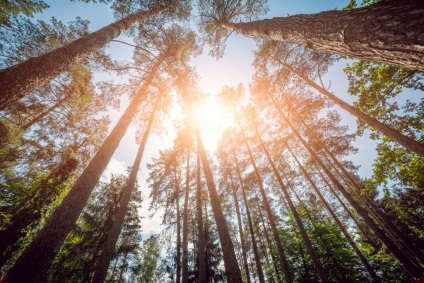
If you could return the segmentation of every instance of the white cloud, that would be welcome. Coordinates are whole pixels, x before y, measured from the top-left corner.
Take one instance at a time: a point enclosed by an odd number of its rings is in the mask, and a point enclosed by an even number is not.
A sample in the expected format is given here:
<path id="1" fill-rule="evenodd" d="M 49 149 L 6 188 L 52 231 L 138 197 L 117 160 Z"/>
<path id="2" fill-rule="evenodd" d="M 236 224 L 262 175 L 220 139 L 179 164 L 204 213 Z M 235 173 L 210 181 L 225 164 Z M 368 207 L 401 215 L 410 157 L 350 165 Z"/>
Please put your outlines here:
<path id="1" fill-rule="evenodd" d="M 117 174 L 125 174 L 126 172 L 126 168 L 125 163 L 114 158 L 112 158 L 101 177 L 100 181 L 101 180 L 103 182 L 108 182 L 111 178 L 112 173 Z"/>

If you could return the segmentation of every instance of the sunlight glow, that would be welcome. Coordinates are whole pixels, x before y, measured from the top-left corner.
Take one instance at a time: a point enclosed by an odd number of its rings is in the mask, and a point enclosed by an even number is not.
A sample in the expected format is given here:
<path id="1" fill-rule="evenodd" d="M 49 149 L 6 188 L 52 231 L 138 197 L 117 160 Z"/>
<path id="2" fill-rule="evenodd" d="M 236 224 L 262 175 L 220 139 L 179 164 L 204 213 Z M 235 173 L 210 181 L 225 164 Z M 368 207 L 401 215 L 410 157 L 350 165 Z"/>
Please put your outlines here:
<path id="1" fill-rule="evenodd" d="M 207 102 L 204 103 L 195 109 L 195 113 L 194 116 L 199 126 L 205 148 L 209 151 L 214 151 L 220 138 L 223 131 L 228 128 L 235 125 L 234 123 L 231 111 L 217 102 L 215 96 L 210 96 Z"/>

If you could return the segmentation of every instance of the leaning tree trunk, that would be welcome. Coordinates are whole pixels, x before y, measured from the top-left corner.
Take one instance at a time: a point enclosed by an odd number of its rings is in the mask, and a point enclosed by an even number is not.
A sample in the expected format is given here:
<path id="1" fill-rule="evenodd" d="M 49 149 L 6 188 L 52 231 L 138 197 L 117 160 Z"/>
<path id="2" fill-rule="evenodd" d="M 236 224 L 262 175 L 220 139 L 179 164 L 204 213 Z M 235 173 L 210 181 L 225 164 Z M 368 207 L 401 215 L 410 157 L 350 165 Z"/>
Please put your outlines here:
<path id="1" fill-rule="evenodd" d="M 196 177 L 197 189 L 196 193 L 197 199 L 197 212 L 198 234 L 198 282 L 206 282 L 206 272 L 205 249 L 205 232 L 203 226 L 202 198 L 201 179 L 200 155 L 200 154 L 197 150 L 196 167 Z"/>
<path id="2" fill-rule="evenodd" d="M 190 161 L 190 150 L 188 147 L 187 151 L 186 174 L 185 194 L 184 198 L 183 217 L 183 232 L 182 253 L 182 283 L 188 283 L 188 199 L 189 191 Z"/>
<path id="3" fill-rule="evenodd" d="M 249 283 L 251 282 L 247 259 L 246 248 L 243 231 L 241 215 L 237 195 L 236 189 L 234 185 L 232 176 L 230 176 L 231 186 L 234 202 L 237 216 L 238 224 L 239 231 L 241 244 L 242 254 L 244 264 L 244 268 L 246 277 L 246 281 Z"/>
<path id="4" fill-rule="evenodd" d="M 43 278 L 68 233 L 72 230 L 92 191 L 98 182 L 101 175 L 108 164 L 137 111 L 156 73 L 164 59 L 168 56 L 167 52 L 161 55 L 146 78 L 144 83 L 118 122 L 88 165 L 63 201 L 50 218 L 47 223 L 30 245 L 22 254 L 14 265 L 5 276 L 5 280 L 10 283 L 27 282 L 36 282 Z"/>
<path id="5" fill-rule="evenodd" d="M 233 244 L 227 227 L 226 222 L 221 206 L 215 184 L 213 179 L 213 175 L 207 159 L 206 151 L 204 147 L 198 127 L 196 127 L 195 132 L 197 140 L 197 146 L 199 151 L 206 180 L 209 192 L 211 205 L 215 218 L 222 249 L 226 274 L 229 283 L 235 283 L 242 282 L 242 278 L 235 253 Z"/>
<path id="6" fill-rule="evenodd" d="M 293 214 L 301 235 L 309 254 L 312 261 L 321 281 L 324 282 L 329 282 L 328 278 L 319 260 L 317 255 L 314 250 L 311 242 L 307 234 L 303 224 L 297 211 L 293 203 L 286 187 L 284 184 L 276 166 L 267 149 L 260 135 L 255 124 L 254 129 L 257 137 L 260 143 L 261 147 L 264 152 L 282 190 L 284 194 L 286 200 L 290 209 Z"/>
<path id="7" fill-rule="evenodd" d="M 77 63 L 94 51 L 104 46 L 114 38 L 121 34 L 137 23 L 145 19 L 156 15 L 170 8 L 176 4 L 176 1 L 168 5 L 147 11 L 141 11 L 130 15 L 95 32 L 88 34 L 77 40 L 69 44 L 37 57 L 31 58 L 19 64 L 0 71 L 0 111 L 5 109 L 13 103 L 65 71 L 72 65 Z"/>
<path id="8" fill-rule="evenodd" d="M 304 14 L 242 23 L 218 23 L 223 27 L 251 37 L 268 39 L 303 45 L 314 49 L 337 53 L 346 56 L 355 57 L 359 59 L 371 61 L 424 71 L 424 6 L 422 0 L 386 0 L 372 6 L 342 11 L 333 10 L 311 15 Z"/>
<path id="9" fill-rule="evenodd" d="M 115 217 L 112 226 L 109 231 L 106 240 L 102 245 L 101 252 L 97 260 L 97 263 L 92 283 L 103 283 L 106 277 L 110 262 L 113 258 L 116 248 L 116 244 L 121 233 L 129 203 L 135 186 L 137 176 L 147 140 L 149 136 L 152 125 L 154 121 L 157 106 L 157 102 L 150 116 L 141 142 L 133 165 L 131 169 L 130 175 L 122 192 L 122 196 L 118 208 L 115 213 Z"/>
<path id="10" fill-rule="evenodd" d="M 301 143 L 306 149 L 317 163 L 323 170 L 328 177 L 329 177 L 331 181 L 363 219 L 367 225 L 387 248 L 389 252 L 393 254 L 403 266 L 407 272 L 409 272 L 413 277 L 418 278 L 424 273 L 422 268 L 415 262 L 410 259 L 385 233 L 374 221 L 368 213 L 368 211 L 357 202 L 331 172 L 328 168 L 316 154 L 309 145 L 303 138 L 286 117 L 285 115 L 280 112 L 281 116 L 291 129 Z"/>
<path id="11" fill-rule="evenodd" d="M 313 180 L 311 178 L 303 166 L 289 147 L 287 147 L 296 162 L 304 175 L 320 199 L 329 212 L 332 217 L 352 248 L 358 257 L 359 258 L 370 275 L 374 283 L 381 283 L 381 280 L 376 273 L 368 261 L 359 249 L 347 230 L 338 217 L 330 205 L 324 197 Z"/>
<path id="12" fill-rule="evenodd" d="M 358 119 L 404 147 L 424 157 L 424 144 L 417 141 L 405 135 L 372 117 L 358 109 L 350 105 L 344 101 L 317 84 L 311 80 L 306 76 L 288 64 L 277 59 L 284 67 L 295 74 L 306 83 L 315 89 L 323 95 Z"/>
<path id="13" fill-rule="evenodd" d="M 285 276 L 286 281 L 289 283 L 293 283 L 293 277 L 291 272 L 289 266 L 280 238 L 278 230 L 276 225 L 274 216 L 269 203 L 263 186 L 263 182 L 258 169 L 252 153 L 242 127 L 240 121 L 238 121 L 239 128 L 240 128 L 245 145 L 248 152 L 249 158 L 253 167 L 256 179 L 260 189 L 260 191 L 271 227 L 273 235 L 277 248 L 279 255 L 280 260 Z"/>
<path id="14" fill-rule="evenodd" d="M 260 283 L 265 283 L 264 275 L 260 258 L 255 234 L 253 229 L 253 225 L 252 221 L 249 207 L 245 191 L 245 187 L 244 186 L 243 181 L 235 152 L 233 147 L 233 156 L 235 164 L 236 170 L 240 185 L 244 202 L 245 207 L 248 221 L 250 235 L 251 235 L 252 244 L 257 271 Z"/>

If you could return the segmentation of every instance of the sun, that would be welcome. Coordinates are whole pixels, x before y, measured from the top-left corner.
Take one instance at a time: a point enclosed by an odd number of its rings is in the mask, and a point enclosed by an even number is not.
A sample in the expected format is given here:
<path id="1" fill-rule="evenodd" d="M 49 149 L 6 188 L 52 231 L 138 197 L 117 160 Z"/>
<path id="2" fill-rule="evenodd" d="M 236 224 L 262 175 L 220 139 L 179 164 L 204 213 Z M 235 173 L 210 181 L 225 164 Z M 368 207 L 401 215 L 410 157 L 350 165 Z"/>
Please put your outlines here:
<path id="1" fill-rule="evenodd" d="M 208 151 L 214 151 L 220 138 L 223 131 L 228 128 L 234 126 L 233 116 L 231 112 L 228 108 L 221 105 L 217 102 L 215 96 L 210 96 L 208 100 L 204 103 L 200 104 L 195 110 L 194 117 L 199 127 L 205 147 Z"/>

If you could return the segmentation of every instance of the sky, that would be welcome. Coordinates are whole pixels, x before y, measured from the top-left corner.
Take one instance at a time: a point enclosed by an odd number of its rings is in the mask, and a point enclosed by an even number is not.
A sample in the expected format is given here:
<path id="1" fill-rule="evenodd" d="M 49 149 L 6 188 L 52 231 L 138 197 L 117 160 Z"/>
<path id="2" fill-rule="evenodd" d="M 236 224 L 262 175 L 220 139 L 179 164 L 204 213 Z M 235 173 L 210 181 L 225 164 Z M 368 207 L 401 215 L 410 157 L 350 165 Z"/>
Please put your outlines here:
<path id="1" fill-rule="evenodd" d="M 227 41 L 225 55 L 219 60 L 207 56 L 207 50 L 200 56 L 191 61 L 200 77 L 199 86 L 206 94 L 215 95 L 219 93 L 223 85 L 236 86 L 242 82 L 246 87 L 250 81 L 253 70 L 252 64 L 255 45 L 254 40 L 234 33 Z M 36 15 L 35 19 L 47 20 L 54 16 L 66 23 L 73 20 L 78 16 L 84 19 L 90 20 L 90 31 L 94 31 L 114 21 L 112 11 L 105 4 L 86 4 L 79 2 L 72 2 L 65 0 L 43 0 L 51 6 L 41 14 Z M 172 146 L 172 133 L 166 139 L 155 136 L 149 137 L 138 178 L 145 200 L 142 205 L 141 214 L 145 217 L 142 223 L 144 239 L 153 233 L 158 233 L 162 229 L 161 224 L 160 213 L 157 213 L 153 219 L 148 218 L 148 200 L 149 190 L 145 181 L 148 175 L 145 165 L 150 162 L 152 157 L 157 156 L 158 149 Z M 349 0 L 274 0 L 269 2 L 270 12 L 261 18 L 281 17 L 289 15 L 315 13 L 336 8 L 340 9 L 348 5 Z M 137 146 L 134 142 L 135 129 L 130 127 L 120 144 L 104 174 L 101 180 L 107 180 L 112 173 L 125 173 L 126 168 L 132 165 L 137 151 Z M 365 137 L 361 137 L 353 144 L 359 148 L 359 153 L 349 158 L 357 165 L 361 165 L 359 172 L 360 177 L 371 176 L 371 166 L 375 157 L 375 143 Z M 329 69 L 328 73 L 324 77 L 324 83 L 328 85 L 331 80 L 331 91 L 339 97 L 352 104 L 354 100 L 347 92 L 347 79 L 341 69 L 346 66 L 346 61 L 339 61 Z M 117 60 L 131 60 L 132 48 L 118 43 L 110 43 L 107 51 Z M 342 123 L 350 126 L 350 132 L 354 132 L 356 128 L 356 123 L 354 118 L 339 109 L 343 119 Z M 112 119 L 110 129 L 113 127 L 126 105 L 125 100 L 121 105 L 121 111 L 113 111 L 109 113 Z M 214 142 L 205 142 L 210 149 L 214 149 Z M 119 36 L 119 40 L 130 42 L 125 36 Z"/>

